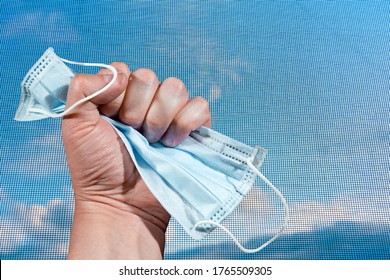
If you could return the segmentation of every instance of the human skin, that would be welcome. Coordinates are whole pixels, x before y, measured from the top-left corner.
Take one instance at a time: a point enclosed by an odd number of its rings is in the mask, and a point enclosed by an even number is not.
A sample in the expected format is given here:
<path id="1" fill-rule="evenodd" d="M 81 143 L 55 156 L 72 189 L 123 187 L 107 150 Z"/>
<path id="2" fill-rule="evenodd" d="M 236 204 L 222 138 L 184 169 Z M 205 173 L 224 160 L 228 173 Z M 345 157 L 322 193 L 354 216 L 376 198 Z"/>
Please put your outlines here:
<path id="1" fill-rule="evenodd" d="M 162 259 L 165 242 L 165 233 L 170 216 L 148 189 L 134 165 L 123 143 L 111 125 L 101 118 L 100 113 L 133 127 L 142 133 L 150 143 L 161 141 L 165 146 L 174 147 L 186 138 L 190 132 L 203 125 L 210 127 L 211 119 L 207 101 L 200 97 L 190 99 L 186 88 L 182 81 L 172 77 L 160 83 L 155 73 L 149 69 L 139 69 L 132 73 L 126 64 L 118 62 L 112 64 L 118 71 L 117 80 L 107 91 L 77 107 L 62 119 L 62 136 L 74 191 L 75 205 L 74 218 L 71 232 L 68 259 Z M 66 107 L 104 87 L 113 77 L 111 71 L 103 69 L 94 75 L 80 74 L 75 76 L 70 83 Z"/>

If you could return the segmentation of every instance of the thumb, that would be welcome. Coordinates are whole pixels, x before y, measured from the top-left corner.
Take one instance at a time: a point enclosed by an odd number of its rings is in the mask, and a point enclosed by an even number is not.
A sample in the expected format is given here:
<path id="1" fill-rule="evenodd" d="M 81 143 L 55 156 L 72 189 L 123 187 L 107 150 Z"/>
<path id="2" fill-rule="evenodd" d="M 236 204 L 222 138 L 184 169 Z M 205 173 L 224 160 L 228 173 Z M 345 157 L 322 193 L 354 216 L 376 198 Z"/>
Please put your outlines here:
<path id="1" fill-rule="evenodd" d="M 64 119 L 75 118 L 81 118 L 84 120 L 96 121 L 99 117 L 98 105 L 107 104 L 119 96 L 126 88 L 128 79 L 126 75 L 122 73 L 119 73 L 114 83 L 106 90 L 100 94 L 76 107 L 63 117 Z M 95 93 L 105 87 L 114 77 L 112 74 L 97 74 L 93 75 L 87 74 L 78 74 L 70 81 L 66 103 L 66 108 L 68 108 L 77 102 Z"/>

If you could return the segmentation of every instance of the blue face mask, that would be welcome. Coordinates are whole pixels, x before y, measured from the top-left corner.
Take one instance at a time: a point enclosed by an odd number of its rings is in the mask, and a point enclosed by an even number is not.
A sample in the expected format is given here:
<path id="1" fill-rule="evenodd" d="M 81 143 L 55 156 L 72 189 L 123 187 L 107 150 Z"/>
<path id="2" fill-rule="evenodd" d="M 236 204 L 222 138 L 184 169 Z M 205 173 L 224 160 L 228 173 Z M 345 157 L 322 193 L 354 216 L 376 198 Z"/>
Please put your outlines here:
<path id="1" fill-rule="evenodd" d="M 250 147 L 210 129 L 202 127 L 194 131 L 180 144 L 174 148 L 167 147 L 160 143 L 149 144 L 145 137 L 131 127 L 104 116 L 100 116 L 113 126 L 125 145 L 141 176 L 150 190 L 162 205 L 185 230 L 189 235 L 198 240 L 203 238 L 214 229 L 218 227 L 225 230 L 242 251 L 249 253 L 258 252 L 282 234 L 287 226 L 289 214 L 287 203 L 280 192 L 258 171 L 266 155 L 266 150 L 260 147 Z M 62 117 L 79 105 L 103 92 L 115 82 L 117 75 L 116 69 L 109 65 L 102 64 L 74 62 L 59 58 L 50 47 L 32 68 L 22 82 L 22 94 L 18 109 L 15 116 L 15 120 L 22 121 L 28 121 L 41 119 L 49 117 Z M 268 241 L 256 249 L 245 249 L 239 242 L 221 223 L 238 205 L 253 185 L 257 176 L 273 189 L 280 198 L 285 208 L 285 222 L 281 229 Z M 75 73 L 66 66 L 64 62 L 89 66 L 95 66 L 109 68 L 113 73 L 113 79 L 104 88 L 81 100 L 65 110 L 65 102 L 69 83 Z"/>

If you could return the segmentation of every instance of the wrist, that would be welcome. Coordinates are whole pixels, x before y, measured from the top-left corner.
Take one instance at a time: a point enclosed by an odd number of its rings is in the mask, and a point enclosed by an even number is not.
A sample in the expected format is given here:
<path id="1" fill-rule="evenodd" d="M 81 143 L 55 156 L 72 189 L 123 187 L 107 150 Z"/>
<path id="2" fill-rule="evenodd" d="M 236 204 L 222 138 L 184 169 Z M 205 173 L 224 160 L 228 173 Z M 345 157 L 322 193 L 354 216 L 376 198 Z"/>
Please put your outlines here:
<path id="1" fill-rule="evenodd" d="M 70 242 L 68 258 L 71 259 L 161 259 L 163 255 L 166 225 L 161 221 L 157 222 L 154 218 L 149 216 L 141 210 L 130 207 L 126 209 L 108 203 L 84 200 L 76 197 L 75 204 L 75 210 Z"/>

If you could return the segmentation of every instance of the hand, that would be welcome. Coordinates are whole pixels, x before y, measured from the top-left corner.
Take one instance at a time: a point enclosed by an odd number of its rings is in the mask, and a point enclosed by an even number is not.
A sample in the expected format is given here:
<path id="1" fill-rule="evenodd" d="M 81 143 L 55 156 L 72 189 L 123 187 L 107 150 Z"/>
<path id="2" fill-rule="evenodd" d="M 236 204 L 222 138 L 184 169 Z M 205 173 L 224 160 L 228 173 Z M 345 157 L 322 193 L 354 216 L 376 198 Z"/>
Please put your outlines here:
<path id="1" fill-rule="evenodd" d="M 137 171 L 123 143 L 109 123 L 100 118 L 101 114 L 117 119 L 124 124 L 128 124 L 142 133 L 150 143 L 161 141 L 167 146 L 175 146 L 187 137 L 191 131 L 203 125 L 210 127 L 211 120 L 207 101 L 200 97 L 189 99 L 188 93 L 182 81 L 176 78 L 169 78 L 161 84 L 153 71 L 146 69 L 140 69 L 132 73 L 124 63 L 112 63 L 118 72 L 117 80 L 107 91 L 74 109 L 70 114 L 64 117 L 62 125 L 64 145 L 75 196 L 75 213 L 70 242 L 68 258 L 89 259 L 149 259 L 162 258 L 165 239 L 165 232 L 170 216 L 150 192 Z M 79 74 L 72 79 L 68 92 L 67 107 L 105 86 L 112 78 L 112 73 L 106 68 L 95 75 Z"/>

